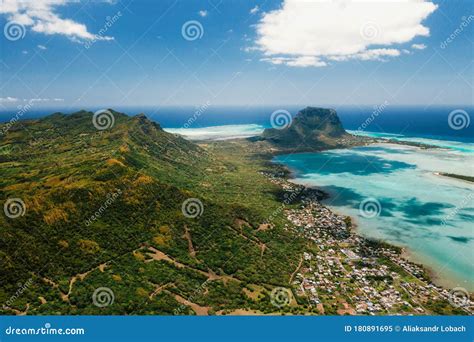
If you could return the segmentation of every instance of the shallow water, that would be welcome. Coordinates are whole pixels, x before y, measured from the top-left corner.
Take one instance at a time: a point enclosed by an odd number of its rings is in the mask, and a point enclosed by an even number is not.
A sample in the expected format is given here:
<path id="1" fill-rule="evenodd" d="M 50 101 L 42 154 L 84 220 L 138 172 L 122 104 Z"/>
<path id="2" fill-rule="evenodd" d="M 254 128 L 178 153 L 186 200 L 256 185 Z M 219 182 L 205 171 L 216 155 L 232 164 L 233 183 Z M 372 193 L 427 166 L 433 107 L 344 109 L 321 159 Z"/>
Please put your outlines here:
<path id="1" fill-rule="evenodd" d="M 436 171 L 473 176 L 474 172 L 474 144 L 423 139 L 423 142 L 435 145 L 443 145 L 446 149 L 431 149 L 425 150 L 414 147 L 392 144 L 377 144 L 349 149 L 334 150 L 321 153 L 308 153 L 277 156 L 274 161 L 285 164 L 294 171 L 295 182 L 315 186 L 324 190 L 332 196 L 325 203 L 340 213 L 352 216 L 356 220 L 360 233 L 368 237 L 379 238 L 397 245 L 406 247 L 417 261 L 421 261 L 434 270 L 440 283 L 450 286 L 461 286 L 474 291 L 474 191 L 474 185 L 468 182 L 436 175 Z"/>
<path id="2" fill-rule="evenodd" d="M 256 124 L 243 124 L 241 125 L 232 125 L 214 126 L 198 128 L 165 128 L 164 130 L 170 133 L 178 134 L 190 140 L 224 140 L 236 138 L 245 138 L 259 135 L 263 132 L 264 128 L 263 126 Z"/>

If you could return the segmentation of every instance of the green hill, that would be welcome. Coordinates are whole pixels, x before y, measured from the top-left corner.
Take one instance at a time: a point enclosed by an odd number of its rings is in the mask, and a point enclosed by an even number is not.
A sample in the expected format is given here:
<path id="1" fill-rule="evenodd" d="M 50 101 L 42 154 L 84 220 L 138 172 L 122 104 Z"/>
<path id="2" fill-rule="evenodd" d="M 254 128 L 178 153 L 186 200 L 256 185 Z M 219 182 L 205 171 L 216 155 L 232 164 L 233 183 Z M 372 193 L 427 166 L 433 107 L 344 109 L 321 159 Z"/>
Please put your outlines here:
<path id="1" fill-rule="evenodd" d="M 0 283 L 0 302 L 10 304 L 3 307 L 4 313 L 55 314 L 89 314 L 134 313 L 172 314 L 179 305 L 179 298 L 193 297 L 213 311 L 245 307 L 250 299 L 241 291 L 248 284 L 270 287 L 286 284 L 298 261 L 298 251 L 303 244 L 280 227 L 265 231 L 257 228 L 276 212 L 275 221 L 284 220 L 278 210 L 280 205 L 273 192 L 278 189 L 257 171 L 263 167 L 261 162 L 252 163 L 232 157 L 242 153 L 238 150 L 217 151 L 207 150 L 163 130 L 143 115 L 132 117 L 110 110 L 114 118 L 114 126 L 100 131 L 93 124 L 93 113 L 84 111 L 68 115 L 56 113 L 39 120 L 22 121 L 7 130 L 6 134 L 0 137 L 1 187 L 0 196 L 2 203 L 11 198 L 21 199 L 25 205 L 25 215 L 14 218 L 0 215 L 0 260 L 2 271 Z M 100 309 L 90 300 L 94 290 L 101 287 L 113 289 L 116 304 Z M 198 199 L 197 210 L 201 215 L 195 218 L 183 216 L 182 205 L 189 199 Z M 204 282 L 207 288 L 206 299 L 197 293 Z M 272 308 L 267 297 L 261 308 Z M 20 283 L 26 289 L 16 298 Z M 193 313 L 187 305 L 181 313 Z M 153 294 L 162 285 L 167 289 Z M 254 181 L 250 185 L 247 179 L 250 174 Z"/>
<path id="2" fill-rule="evenodd" d="M 132 117 L 109 109 L 101 118 L 91 112 L 82 111 L 69 115 L 56 113 L 41 119 L 0 125 L 0 200 L 4 210 L 0 218 L 0 314 L 61 315 L 155 314 L 160 315 L 205 314 L 337 314 L 354 313 L 358 305 L 365 305 L 367 298 L 360 289 L 369 286 L 375 293 L 371 299 L 381 305 L 387 291 L 400 294 L 391 298 L 395 303 L 378 309 L 379 314 L 419 314 L 419 304 L 425 314 L 462 314 L 466 311 L 452 307 L 444 294 L 440 299 L 436 289 L 427 291 L 427 276 L 421 267 L 411 264 L 409 273 L 400 266 L 399 249 L 362 239 L 350 231 L 351 219 L 336 216 L 313 199 L 321 194 L 286 181 L 288 170 L 269 162 L 274 154 L 288 148 L 275 146 L 276 141 L 264 141 L 234 140 L 195 144 L 167 132 L 142 114 Z M 303 138 L 308 134 L 319 149 L 321 138 L 349 141 L 334 113 L 308 109 L 297 116 L 288 135 Z M 409 298 L 405 293 L 407 285 L 413 291 Z M 295 146 L 290 140 L 283 140 L 288 146 Z M 325 126 L 323 118 L 333 121 Z"/>

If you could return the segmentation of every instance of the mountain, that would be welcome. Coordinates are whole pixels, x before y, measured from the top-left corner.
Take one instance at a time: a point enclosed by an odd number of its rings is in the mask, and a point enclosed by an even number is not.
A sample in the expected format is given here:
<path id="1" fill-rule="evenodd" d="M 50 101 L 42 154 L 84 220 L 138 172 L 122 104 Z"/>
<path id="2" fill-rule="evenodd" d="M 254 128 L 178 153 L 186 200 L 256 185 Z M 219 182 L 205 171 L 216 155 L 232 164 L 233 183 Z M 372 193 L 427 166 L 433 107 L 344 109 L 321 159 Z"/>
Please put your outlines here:
<path id="1" fill-rule="evenodd" d="M 292 120 L 291 124 L 280 128 L 273 128 L 265 129 L 262 135 L 264 139 L 276 146 L 284 150 L 290 149 L 298 151 L 315 150 L 319 150 L 323 148 L 343 146 L 344 139 L 350 139 L 350 135 L 346 133 L 338 116 L 335 110 L 322 108 L 311 107 L 307 107 L 299 112 Z"/>
<path id="2" fill-rule="evenodd" d="M 446 299 L 427 294 L 425 272 L 415 265 L 399 259 L 399 249 L 358 237 L 350 230 L 351 220 L 332 213 L 317 201 L 321 193 L 287 181 L 288 170 L 270 161 L 276 150 L 272 142 L 241 139 L 195 144 L 162 130 L 161 126 L 143 115 L 129 116 L 111 109 L 98 113 L 83 111 L 71 114 L 55 113 L 42 119 L 0 124 L 0 201 L 3 211 L 0 216 L 0 314 L 57 315 L 120 315 L 291 314 L 347 314 L 368 300 L 367 294 L 361 295 L 361 287 L 371 288 L 371 300 L 381 313 L 419 314 L 418 308 L 421 304 L 425 313 L 465 313 L 452 307 Z M 311 133 L 321 120 L 320 115 L 300 114 L 295 123 L 300 138 Z M 344 136 L 336 128 L 338 121 L 328 125 L 318 137 Z M 406 290 L 403 284 L 409 284 L 411 297 L 402 297 Z M 392 300 L 384 309 L 382 298 Z M 398 294 L 386 298 L 385 291 Z M 400 265 L 410 266 L 407 273 Z"/>
<path id="3" fill-rule="evenodd" d="M 284 229 L 281 203 L 276 200 L 278 188 L 258 171 L 266 168 L 261 161 L 248 162 L 238 146 L 223 150 L 218 146 L 199 146 L 162 130 L 160 126 L 142 114 L 132 117 L 109 109 L 100 118 L 87 110 L 71 114 L 55 113 L 45 118 L 1 125 L 0 146 L 0 201 L 5 212 L 0 215 L 0 300 L 3 304 L 0 312 L 7 314 L 193 314 L 197 311 L 186 304 L 183 298 L 190 299 L 209 313 L 246 307 L 269 312 L 278 309 L 271 304 L 265 287 L 286 286 L 297 264 L 304 242 Z M 111 290 L 116 302 L 103 308 L 92 301 L 95 290 L 106 287 Z M 246 291 L 262 294 L 258 303 L 250 298 Z M 269 217 L 277 224 L 273 229 L 263 229 Z"/>

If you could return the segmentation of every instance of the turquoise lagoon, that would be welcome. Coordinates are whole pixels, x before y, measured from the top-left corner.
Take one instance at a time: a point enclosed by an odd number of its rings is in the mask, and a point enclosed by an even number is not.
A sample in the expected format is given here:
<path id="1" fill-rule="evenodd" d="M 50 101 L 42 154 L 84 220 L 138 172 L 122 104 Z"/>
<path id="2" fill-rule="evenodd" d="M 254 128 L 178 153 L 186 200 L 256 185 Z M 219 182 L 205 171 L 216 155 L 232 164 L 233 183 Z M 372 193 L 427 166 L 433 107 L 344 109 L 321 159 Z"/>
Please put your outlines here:
<path id="1" fill-rule="evenodd" d="M 474 291 L 474 184 L 438 175 L 437 171 L 472 176 L 474 172 L 474 144 L 423 138 L 405 138 L 401 136 L 394 136 L 398 140 L 415 141 L 438 146 L 438 149 L 422 149 L 405 145 L 383 143 L 349 149 L 332 150 L 319 153 L 307 153 L 284 155 L 273 158 L 275 162 L 286 164 L 294 173 L 294 182 L 319 188 L 331 194 L 324 204 L 338 212 L 353 217 L 361 234 L 367 237 L 380 239 L 406 248 L 413 260 L 421 262 L 434 271 L 436 282 L 446 286 L 461 286 Z M 377 215 L 373 217 L 360 209 L 360 204 L 367 200 L 376 203 Z M 393 135 L 383 135 L 375 133 L 371 136 L 385 137 L 393 139 Z"/>

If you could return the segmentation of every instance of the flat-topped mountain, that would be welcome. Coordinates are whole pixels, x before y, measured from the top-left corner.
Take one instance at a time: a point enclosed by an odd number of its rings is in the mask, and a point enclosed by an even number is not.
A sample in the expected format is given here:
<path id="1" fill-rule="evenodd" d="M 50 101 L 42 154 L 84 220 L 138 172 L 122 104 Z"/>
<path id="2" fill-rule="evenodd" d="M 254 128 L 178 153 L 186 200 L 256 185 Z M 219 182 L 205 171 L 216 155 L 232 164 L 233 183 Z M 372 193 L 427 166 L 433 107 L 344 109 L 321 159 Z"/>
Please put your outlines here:
<path id="1" fill-rule="evenodd" d="M 283 149 L 308 150 L 340 146 L 344 138 L 349 138 L 350 136 L 344 129 L 340 120 L 335 110 L 331 109 L 312 107 L 308 107 L 298 112 L 292 121 L 290 125 L 281 129 L 277 128 L 264 129 L 263 138 L 273 144 Z"/>

